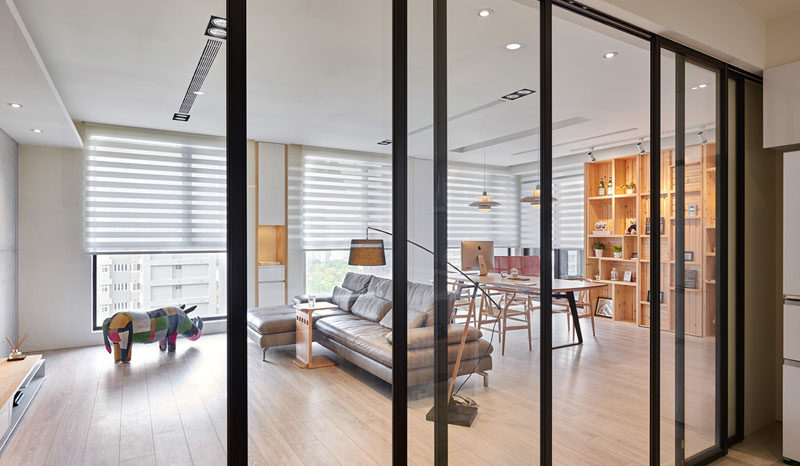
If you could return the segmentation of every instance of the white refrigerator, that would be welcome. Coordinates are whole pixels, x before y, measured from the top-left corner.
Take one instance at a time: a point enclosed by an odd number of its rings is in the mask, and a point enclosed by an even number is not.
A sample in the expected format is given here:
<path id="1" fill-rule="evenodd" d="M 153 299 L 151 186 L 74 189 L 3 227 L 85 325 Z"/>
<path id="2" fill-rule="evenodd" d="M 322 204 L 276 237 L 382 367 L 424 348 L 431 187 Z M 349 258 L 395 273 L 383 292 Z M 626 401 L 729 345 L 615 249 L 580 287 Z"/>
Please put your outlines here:
<path id="1" fill-rule="evenodd" d="M 784 153 L 784 230 L 783 235 L 784 254 L 783 295 L 784 299 L 783 370 L 783 454 L 784 458 L 800 462 L 800 244 L 797 240 L 800 234 L 800 184 L 796 180 L 800 179 L 800 152 Z"/>

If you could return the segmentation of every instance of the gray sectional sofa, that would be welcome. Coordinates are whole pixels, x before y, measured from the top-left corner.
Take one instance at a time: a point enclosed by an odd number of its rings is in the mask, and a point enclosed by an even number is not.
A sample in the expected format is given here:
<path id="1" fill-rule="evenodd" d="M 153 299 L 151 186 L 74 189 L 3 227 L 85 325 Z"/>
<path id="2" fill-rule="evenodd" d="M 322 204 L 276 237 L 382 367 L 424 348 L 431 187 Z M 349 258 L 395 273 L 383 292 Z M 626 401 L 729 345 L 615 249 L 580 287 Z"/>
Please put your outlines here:
<path id="1" fill-rule="evenodd" d="M 392 383 L 392 281 L 370 275 L 347 273 L 342 285 L 335 287 L 331 295 L 317 296 L 317 300 L 330 302 L 337 305 L 338 309 L 313 312 L 314 340 L 350 362 L 388 382 Z M 433 334 L 433 286 L 409 282 L 408 287 L 408 385 L 416 385 L 433 380 L 434 339 Z M 248 310 L 248 334 L 265 352 L 270 346 L 295 344 L 295 310 L 290 305 Z M 458 376 L 478 371 L 487 380 L 486 372 L 492 368 L 492 346 L 481 338 L 482 334 L 477 328 L 469 327 Z M 448 332 L 448 361 L 452 373 L 464 327 L 459 325 L 451 325 Z M 294 303 L 306 302 L 307 296 L 294 297 Z"/>

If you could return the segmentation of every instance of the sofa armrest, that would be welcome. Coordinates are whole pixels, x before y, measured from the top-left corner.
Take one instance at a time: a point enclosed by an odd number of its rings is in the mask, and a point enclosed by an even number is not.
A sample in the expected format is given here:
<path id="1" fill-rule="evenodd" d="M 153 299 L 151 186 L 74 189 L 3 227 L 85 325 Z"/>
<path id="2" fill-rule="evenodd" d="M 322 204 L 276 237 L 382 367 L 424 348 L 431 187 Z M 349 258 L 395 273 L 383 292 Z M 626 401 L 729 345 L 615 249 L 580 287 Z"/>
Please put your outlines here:
<path id="1" fill-rule="evenodd" d="M 416 328 L 408 329 L 408 350 L 430 348 L 434 346 L 434 327 L 422 327 Z M 448 330 L 447 339 L 448 345 L 456 345 L 460 343 L 464 329 L 464 325 L 449 325 Z M 470 326 L 467 331 L 466 342 L 478 340 L 482 337 L 482 332 L 476 328 Z M 389 343 L 393 343 L 392 337 L 393 333 L 389 333 L 386 338 Z"/>
<path id="2" fill-rule="evenodd" d="M 332 297 L 331 293 L 323 293 L 321 294 L 316 294 L 316 302 L 331 302 Z M 292 298 L 293 304 L 302 304 L 308 302 L 308 294 L 299 295 Z"/>

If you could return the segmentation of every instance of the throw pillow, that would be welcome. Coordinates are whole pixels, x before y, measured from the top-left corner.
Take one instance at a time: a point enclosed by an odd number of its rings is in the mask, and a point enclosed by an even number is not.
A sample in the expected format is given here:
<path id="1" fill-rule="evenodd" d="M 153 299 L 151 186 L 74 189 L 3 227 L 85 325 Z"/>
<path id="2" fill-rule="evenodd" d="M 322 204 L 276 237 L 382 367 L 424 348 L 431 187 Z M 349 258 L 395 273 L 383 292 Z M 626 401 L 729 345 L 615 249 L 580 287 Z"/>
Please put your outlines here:
<path id="1" fill-rule="evenodd" d="M 380 321 L 392 307 L 392 302 L 370 294 L 359 295 L 350 311 L 355 315 L 374 322 Z"/>
<path id="2" fill-rule="evenodd" d="M 407 327 L 408 329 L 421 327 L 426 317 L 426 313 L 411 310 L 407 310 Z M 379 324 L 384 327 L 392 329 L 393 319 L 393 310 L 391 310 L 380 320 Z"/>
<path id="3" fill-rule="evenodd" d="M 331 301 L 332 303 L 337 305 L 341 310 L 345 311 L 349 311 L 358 298 L 359 294 L 353 291 L 337 286 L 335 286 L 332 296 Z"/>

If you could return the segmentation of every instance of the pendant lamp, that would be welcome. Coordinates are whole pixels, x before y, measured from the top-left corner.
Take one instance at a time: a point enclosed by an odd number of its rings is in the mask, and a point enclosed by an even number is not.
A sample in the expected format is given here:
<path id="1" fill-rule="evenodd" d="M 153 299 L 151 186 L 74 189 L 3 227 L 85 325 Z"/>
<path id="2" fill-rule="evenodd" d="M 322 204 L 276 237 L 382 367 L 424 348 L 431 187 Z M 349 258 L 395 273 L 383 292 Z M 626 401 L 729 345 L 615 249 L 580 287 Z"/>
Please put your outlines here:
<path id="1" fill-rule="evenodd" d="M 530 203 L 533 207 L 537 208 L 541 208 L 541 197 L 540 186 L 541 185 L 537 184 L 536 189 L 530 192 L 533 194 L 523 197 L 519 202 L 526 203 Z M 554 195 L 551 200 L 554 202 L 558 200 Z"/>
<path id="2" fill-rule="evenodd" d="M 482 195 L 478 197 L 478 201 L 473 202 L 468 205 L 471 207 L 477 207 L 479 211 L 484 212 L 489 212 L 492 207 L 500 206 L 500 203 L 495 201 L 491 200 L 491 196 L 487 194 L 486 187 L 486 158 L 485 145 L 484 147 L 483 161 L 484 179 L 484 189 Z"/>

